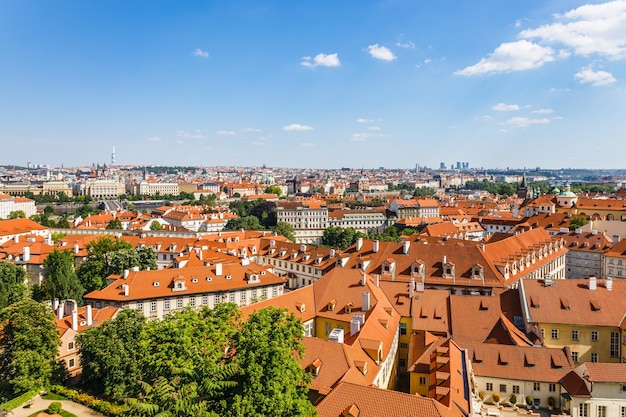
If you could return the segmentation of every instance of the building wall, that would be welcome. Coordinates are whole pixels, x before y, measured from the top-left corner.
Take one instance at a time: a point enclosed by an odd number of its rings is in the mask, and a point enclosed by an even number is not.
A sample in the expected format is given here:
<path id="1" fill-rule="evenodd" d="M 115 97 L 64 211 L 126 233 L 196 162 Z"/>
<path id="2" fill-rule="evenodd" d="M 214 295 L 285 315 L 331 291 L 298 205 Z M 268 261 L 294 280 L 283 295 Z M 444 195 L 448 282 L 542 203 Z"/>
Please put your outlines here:
<path id="1" fill-rule="evenodd" d="M 592 354 L 598 354 L 598 362 L 613 363 L 618 363 L 621 361 L 620 356 L 620 330 L 618 327 L 598 326 L 587 326 L 552 323 L 540 323 L 539 327 L 543 337 L 544 344 L 546 347 L 562 349 L 563 347 L 568 346 L 572 352 L 572 356 L 576 364 L 587 362 L 592 362 Z M 617 334 L 617 355 L 612 357 L 610 347 L 611 333 Z M 572 335 L 573 330 L 578 332 L 578 340 L 573 340 Z M 598 335 L 596 341 L 592 341 L 592 332 L 596 331 Z M 553 331 L 556 332 L 557 337 L 553 338 Z M 575 360 L 576 352 L 579 360 Z M 602 314 L 600 311 L 596 314 Z"/>
<path id="2" fill-rule="evenodd" d="M 485 396 L 484 400 L 488 402 L 494 402 L 493 395 L 496 392 L 500 393 L 500 403 L 509 402 L 511 396 L 516 386 L 519 393 L 515 393 L 517 404 L 526 404 L 526 396 L 532 396 L 535 404 L 539 402 L 539 407 L 544 408 L 548 407 L 548 397 L 554 398 L 557 410 L 561 405 L 561 398 L 562 386 L 557 382 L 552 383 L 544 382 L 529 381 L 514 379 L 493 378 L 493 377 L 475 375 L 476 387 L 479 392 L 483 392 Z"/>
<path id="3" fill-rule="evenodd" d="M 596 252 L 570 250 L 570 248 L 566 256 L 566 278 L 588 278 L 591 276 L 595 276 L 598 278 L 604 278 L 604 273 L 602 253 Z"/>

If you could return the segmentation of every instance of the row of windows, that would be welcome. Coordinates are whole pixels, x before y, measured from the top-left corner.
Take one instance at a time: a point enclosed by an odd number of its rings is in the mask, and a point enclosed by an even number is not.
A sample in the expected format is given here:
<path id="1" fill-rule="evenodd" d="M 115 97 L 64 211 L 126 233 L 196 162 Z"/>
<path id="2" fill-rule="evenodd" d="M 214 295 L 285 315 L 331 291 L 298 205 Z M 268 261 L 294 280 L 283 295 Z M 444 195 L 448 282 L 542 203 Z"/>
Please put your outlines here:
<path id="1" fill-rule="evenodd" d="M 516 394 L 520 394 L 520 385 L 511 385 L 511 393 Z M 541 391 L 541 382 L 533 382 L 533 391 L 538 392 L 536 391 Z M 507 393 L 507 384 L 499 384 L 499 392 L 505 394 L 503 393 Z M 556 392 L 556 383 L 549 383 L 548 388 L 549 392 Z M 487 382 L 486 385 L 486 391 L 493 391 L 493 383 Z"/>
<path id="2" fill-rule="evenodd" d="M 163 302 L 163 310 L 170 310 L 173 304 L 171 299 L 165 299 Z M 199 298 L 202 306 L 209 306 L 209 295 L 204 295 Z M 214 304 L 220 304 L 223 300 L 223 293 L 211 295 L 214 297 Z M 182 297 L 178 297 L 175 301 L 175 308 L 182 309 L 184 305 Z M 150 312 L 157 312 L 157 300 L 150 300 Z M 188 306 L 192 307 L 196 307 L 198 297 L 189 297 Z M 247 302 L 247 292 L 242 290 L 239 294 L 240 302 Z M 236 302 L 236 293 L 231 291 L 228 295 L 228 302 Z M 266 298 L 268 294 L 268 288 L 261 288 L 261 297 Z M 144 302 L 139 301 L 136 308 L 142 312 L 144 308 Z M 251 292 L 251 297 L 254 298 L 258 297 L 258 290 L 254 288 Z M 278 294 L 278 287 L 272 287 L 272 296 L 276 297 Z"/>

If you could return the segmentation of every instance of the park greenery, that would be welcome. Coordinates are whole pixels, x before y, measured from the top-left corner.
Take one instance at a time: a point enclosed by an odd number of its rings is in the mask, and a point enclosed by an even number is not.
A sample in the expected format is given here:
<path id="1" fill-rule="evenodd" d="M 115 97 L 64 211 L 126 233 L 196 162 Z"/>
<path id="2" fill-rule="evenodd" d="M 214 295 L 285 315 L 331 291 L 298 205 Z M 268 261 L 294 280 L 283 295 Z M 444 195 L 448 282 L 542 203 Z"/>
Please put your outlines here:
<path id="1" fill-rule="evenodd" d="M 310 375 L 300 367 L 298 361 L 303 352 L 302 338 L 303 330 L 302 323 L 292 313 L 273 307 L 253 313 L 245 322 L 235 304 L 223 303 L 212 309 L 205 308 L 199 311 L 187 309 L 172 314 L 160 321 L 146 321 L 142 314 L 134 310 L 124 310 L 114 319 L 81 333 L 77 342 L 84 362 L 82 385 L 92 393 L 124 404 L 121 415 L 130 416 L 175 415 L 180 416 L 312 416 L 317 413 L 307 397 Z"/>
<path id="2" fill-rule="evenodd" d="M 400 241 L 400 236 L 398 231 L 393 225 L 386 228 L 381 232 L 371 232 L 365 233 L 357 231 L 353 228 L 343 228 L 339 226 L 333 226 L 325 229 L 321 241 L 322 245 L 344 250 L 355 244 L 358 238 L 385 241 Z"/>

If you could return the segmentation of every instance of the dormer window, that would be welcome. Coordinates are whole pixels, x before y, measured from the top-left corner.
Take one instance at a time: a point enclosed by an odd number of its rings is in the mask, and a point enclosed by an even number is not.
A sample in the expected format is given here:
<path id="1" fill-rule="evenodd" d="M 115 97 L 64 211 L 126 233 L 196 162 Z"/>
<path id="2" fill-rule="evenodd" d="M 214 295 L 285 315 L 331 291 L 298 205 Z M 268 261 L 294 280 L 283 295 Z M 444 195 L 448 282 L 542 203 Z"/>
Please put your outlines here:
<path id="1" fill-rule="evenodd" d="M 484 269 L 481 264 L 477 264 L 472 267 L 471 276 L 472 278 L 477 279 L 483 279 L 484 277 Z"/>
<path id="2" fill-rule="evenodd" d="M 446 278 L 454 278 L 455 276 L 455 264 L 450 262 L 447 262 L 443 264 L 443 277 Z"/>
<path id="3" fill-rule="evenodd" d="M 159 281 L 154 281 L 153 284 L 154 287 L 159 287 L 160 284 Z"/>
<path id="4" fill-rule="evenodd" d="M 327 308 L 330 311 L 334 311 L 336 304 L 336 300 L 333 299 L 328 303 Z"/>
<path id="5" fill-rule="evenodd" d="M 290 256 L 290 257 L 292 260 L 297 258 L 298 254 L 297 252 L 292 252 Z"/>
<path id="6" fill-rule="evenodd" d="M 349 314 L 351 313 L 354 306 L 352 302 L 349 302 L 345 307 L 345 312 Z"/>
<path id="7" fill-rule="evenodd" d="M 250 284 L 259 283 L 259 277 L 257 274 L 253 273 L 249 274 L 248 275 L 248 283 Z"/>
<path id="8" fill-rule="evenodd" d="M 184 291 L 188 288 L 186 288 L 184 279 L 176 279 L 174 282 L 173 289 L 171 289 L 175 292 L 180 291 Z"/>
<path id="9" fill-rule="evenodd" d="M 296 307 L 300 313 L 304 313 L 306 311 L 306 307 L 305 303 L 302 303 L 298 302 L 297 304 L 296 302 Z"/>
<path id="10" fill-rule="evenodd" d="M 191 281 L 192 281 L 193 284 L 198 283 L 198 279 L 194 277 L 193 277 Z"/>
<path id="11" fill-rule="evenodd" d="M 227 280 L 231 280 L 232 278 L 232 276 L 230 275 L 226 275 L 225 278 Z"/>

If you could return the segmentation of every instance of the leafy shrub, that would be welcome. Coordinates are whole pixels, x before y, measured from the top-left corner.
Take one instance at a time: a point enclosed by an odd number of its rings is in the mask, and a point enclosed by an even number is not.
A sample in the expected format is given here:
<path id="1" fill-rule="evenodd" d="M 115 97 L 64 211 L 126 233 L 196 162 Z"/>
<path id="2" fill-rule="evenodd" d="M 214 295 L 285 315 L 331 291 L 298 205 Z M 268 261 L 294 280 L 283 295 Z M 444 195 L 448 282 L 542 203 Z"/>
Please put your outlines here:
<path id="1" fill-rule="evenodd" d="M 493 395 L 493 400 L 496 402 L 500 402 L 501 398 L 501 396 L 499 392 L 494 392 Z"/>
<path id="2" fill-rule="evenodd" d="M 513 406 L 514 405 L 517 403 L 517 396 L 515 394 L 511 394 L 510 397 L 510 402 Z"/>
<path id="3" fill-rule="evenodd" d="M 528 406 L 532 406 L 533 404 L 533 397 L 529 395 L 529 396 L 526 397 L 526 402 Z"/>
<path id="4" fill-rule="evenodd" d="M 485 396 L 485 392 L 481 391 L 479 393 L 479 398 L 482 400 L 484 400 Z"/>
<path id="5" fill-rule="evenodd" d="M 62 407 L 60 402 L 54 402 L 50 403 L 46 411 L 49 414 L 57 414 L 61 411 Z"/>

